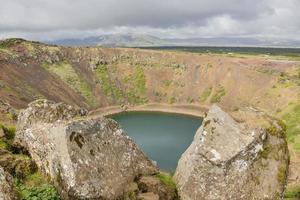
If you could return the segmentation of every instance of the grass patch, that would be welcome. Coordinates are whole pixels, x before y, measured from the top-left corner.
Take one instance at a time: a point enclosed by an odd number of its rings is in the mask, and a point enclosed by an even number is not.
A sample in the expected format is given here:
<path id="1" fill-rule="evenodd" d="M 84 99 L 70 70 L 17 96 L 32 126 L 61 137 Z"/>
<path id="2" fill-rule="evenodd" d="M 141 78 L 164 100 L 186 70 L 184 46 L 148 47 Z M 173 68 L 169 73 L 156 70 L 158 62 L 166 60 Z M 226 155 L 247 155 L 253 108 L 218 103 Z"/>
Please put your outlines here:
<path id="1" fill-rule="evenodd" d="M 176 97 L 172 96 L 169 100 L 169 103 L 172 104 L 176 103 L 177 100 Z"/>
<path id="2" fill-rule="evenodd" d="M 222 97 L 226 95 L 226 91 L 224 87 L 223 86 L 219 86 L 216 91 L 214 95 L 213 95 L 211 99 L 211 103 L 216 103 L 220 102 Z"/>
<path id="3" fill-rule="evenodd" d="M 0 139 L 0 149 L 8 149 L 9 147 L 9 146 L 6 141 L 1 138 Z"/>
<path id="4" fill-rule="evenodd" d="M 13 138 L 14 140 L 16 130 L 15 126 L 6 126 L 0 123 L 0 129 L 2 129 L 4 133 L 4 137 L 2 138 L 0 138 L 0 148 L 2 149 L 11 150 L 12 148 Z"/>
<path id="5" fill-rule="evenodd" d="M 205 89 L 202 93 L 199 99 L 200 102 L 205 102 L 211 94 L 212 90 L 212 89 L 210 86 L 209 88 L 205 88 Z"/>
<path id="6" fill-rule="evenodd" d="M 289 142 L 293 144 L 294 149 L 298 151 L 296 152 L 300 152 L 300 104 L 292 104 L 282 112 L 279 114 L 281 118 L 282 118 L 286 125 L 286 131 L 287 137 Z"/>
<path id="7" fill-rule="evenodd" d="M 51 65 L 47 64 L 43 64 L 42 67 L 47 70 L 59 76 L 61 80 L 63 80 L 66 84 L 79 93 L 86 99 L 90 106 L 91 104 L 93 107 L 96 103 L 92 90 L 91 86 L 87 83 L 80 77 L 69 63 L 65 62 L 61 62 L 61 63 Z"/>
<path id="8" fill-rule="evenodd" d="M 156 175 L 160 180 L 162 183 L 168 187 L 173 189 L 176 190 L 176 185 L 171 176 L 165 173 L 160 173 Z"/>
<path id="9" fill-rule="evenodd" d="M 291 198 L 300 199 L 300 186 L 293 186 L 291 187 L 287 187 L 285 194 L 285 196 L 283 197 L 287 198 Z"/>

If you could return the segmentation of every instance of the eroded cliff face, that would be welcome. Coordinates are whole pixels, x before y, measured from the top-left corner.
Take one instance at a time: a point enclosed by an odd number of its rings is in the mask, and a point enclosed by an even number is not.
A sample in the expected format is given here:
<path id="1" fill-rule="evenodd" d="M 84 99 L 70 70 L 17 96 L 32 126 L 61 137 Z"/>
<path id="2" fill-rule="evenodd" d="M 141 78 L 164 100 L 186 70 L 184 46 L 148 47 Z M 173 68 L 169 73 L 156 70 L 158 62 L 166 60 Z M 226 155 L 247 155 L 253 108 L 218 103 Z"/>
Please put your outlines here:
<path id="1" fill-rule="evenodd" d="M 13 106 L 19 108 L 25 108 L 29 102 L 39 98 L 45 98 L 91 109 L 105 106 L 127 104 L 135 105 L 139 104 L 152 103 L 204 104 L 219 103 L 223 106 L 235 109 L 243 105 L 255 105 L 271 113 L 283 108 L 296 98 L 300 91 L 294 76 L 298 70 L 299 62 L 291 61 L 273 60 L 261 57 L 251 57 L 245 58 L 222 55 L 217 55 L 170 52 L 132 49 L 116 49 L 95 47 L 87 48 L 76 48 L 53 46 L 32 42 L 12 39 L 0 42 L 0 95 Z M 284 92 L 284 96 L 277 95 Z"/>
<path id="2" fill-rule="evenodd" d="M 181 198 L 185 200 L 196 200 L 201 199 L 205 200 L 218 199 L 223 200 L 230 199 L 234 200 L 245 199 L 266 199 L 273 200 L 282 198 L 286 183 L 288 172 L 289 158 L 284 127 L 281 127 L 277 121 L 271 119 L 267 120 L 261 113 L 255 113 L 254 116 L 246 115 L 246 121 L 242 123 L 236 122 L 233 118 L 218 107 L 212 106 L 204 120 L 202 125 L 197 132 L 191 145 L 182 156 L 176 169 L 175 178 Z M 269 127 L 268 129 L 263 128 L 263 123 L 259 120 L 264 120 Z M 248 119 L 252 117 L 252 121 Z M 256 121 L 253 121 L 254 117 Z"/>

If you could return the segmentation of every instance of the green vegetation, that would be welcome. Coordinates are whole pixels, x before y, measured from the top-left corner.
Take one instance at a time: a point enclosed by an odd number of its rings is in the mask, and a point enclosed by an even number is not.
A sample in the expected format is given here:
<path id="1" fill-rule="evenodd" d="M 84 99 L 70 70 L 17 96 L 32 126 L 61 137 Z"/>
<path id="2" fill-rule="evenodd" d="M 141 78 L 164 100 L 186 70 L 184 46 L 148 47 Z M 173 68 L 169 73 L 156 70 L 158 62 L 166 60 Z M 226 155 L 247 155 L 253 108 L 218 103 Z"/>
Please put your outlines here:
<path id="1" fill-rule="evenodd" d="M 99 65 L 96 69 L 96 74 L 97 76 L 100 80 L 101 87 L 105 95 L 116 103 L 120 104 L 124 103 L 124 98 L 122 90 L 118 87 L 116 83 L 111 77 L 107 66 L 105 65 Z"/>
<path id="2" fill-rule="evenodd" d="M 128 95 L 128 100 L 130 103 L 137 104 L 142 104 L 147 103 L 148 100 L 147 99 L 145 96 L 146 88 L 146 79 L 143 68 L 139 66 L 136 66 L 133 75 L 131 75 L 129 79 L 131 83 L 130 86 L 131 84 L 130 90 L 127 95 Z"/>
<path id="3" fill-rule="evenodd" d="M 299 61 L 300 59 L 298 49 L 294 48 L 273 48 L 263 47 L 265 48 L 257 47 L 143 47 L 142 49 L 164 50 L 179 52 L 190 52 L 200 54 L 210 54 L 225 55 L 229 57 L 233 57 L 244 58 L 253 56 L 258 57 L 258 56 L 265 57 L 269 57 L 273 59 L 286 60 L 294 60 Z"/>
<path id="4" fill-rule="evenodd" d="M 177 100 L 176 97 L 172 96 L 169 100 L 169 103 L 172 104 L 176 103 Z"/>
<path id="5" fill-rule="evenodd" d="M 138 65 L 135 69 L 135 71 L 133 75 L 133 79 L 136 87 L 137 87 L 137 91 L 140 93 L 145 93 L 146 89 L 146 79 L 143 68 L 139 66 Z"/>
<path id="6" fill-rule="evenodd" d="M 27 50 L 27 51 L 30 55 L 34 55 L 35 54 L 35 50 L 36 50 L 32 43 L 28 42 L 24 42 L 23 44 Z"/>
<path id="7" fill-rule="evenodd" d="M 291 187 L 287 187 L 285 194 L 285 196 L 283 197 L 287 198 L 291 198 L 300 199 L 300 186 L 293 186 Z"/>
<path id="8" fill-rule="evenodd" d="M 16 128 L 13 126 L 9 126 L 3 125 L 1 122 L 0 125 L 0 129 L 2 129 L 4 133 L 5 137 L 1 138 L 0 139 L 0 148 L 8 150 L 11 150 L 12 148 L 12 146 L 13 140 L 15 136 Z"/>
<path id="9" fill-rule="evenodd" d="M 263 151 L 261 151 L 261 156 L 265 159 L 267 159 L 269 154 L 270 154 L 271 150 L 272 150 L 272 146 L 270 145 L 268 145 L 264 147 Z"/>
<path id="10" fill-rule="evenodd" d="M 8 39 L 1 41 L 0 42 L 0 48 L 9 48 L 16 44 L 24 42 L 25 40 L 17 38 L 10 38 L 12 39 Z"/>
<path id="11" fill-rule="evenodd" d="M 277 179 L 280 184 L 284 185 L 285 183 L 286 178 L 287 174 L 286 175 L 287 171 L 286 166 L 282 165 L 284 166 L 279 166 L 279 167 L 277 175 Z"/>
<path id="12" fill-rule="evenodd" d="M 164 86 L 168 88 L 171 84 L 173 82 L 170 80 L 165 80 L 164 82 Z"/>
<path id="13" fill-rule="evenodd" d="M 116 103 L 121 104 L 126 103 L 126 99 L 130 104 L 143 104 L 147 102 L 147 98 L 145 97 L 146 87 L 146 79 L 143 68 L 139 66 L 136 66 L 131 74 L 127 76 L 124 76 L 122 80 L 117 77 L 113 77 L 116 72 L 116 67 L 114 70 L 110 71 L 106 65 L 99 65 L 96 70 L 96 74 L 100 81 L 101 86 L 103 91 L 105 95 Z"/>
<path id="14" fill-rule="evenodd" d="M 207 69 L 209 69 L 213 67 L 214 66 L 210 63 L 207 64 Z"/>
<path id="15" fill-rule="evenodd" d="M 164 185 L 168 186 L 169 188 L 176 189 L 176 185 L 171 176 L 165 173 L 160 173 L 156 175 Z"/>
<path id="16" fill-rule="evenodd" d="M 5 137 L 10 140 L 14 138 L 15 136 L 16 129 L 15 126 L 4 126 L 4 125 L 0 123 L 0 128 L 2 128 L 5 134 Z"/>
<path id="17" fill-rule="evenodd" d="M 27 176 L 23 179 L 16 179 L 15 182 L 19 198 L 21 199 L 28 200 L 37 200 L 41 199 L 46 200 L 59 200 L 60 198 L 54 186 L 53 186 L 47 182 L 45 177 L 41 174 L 41 173 L 37 172 Z"/>
<path id="18" fill-rule="evenodd" d="M 211 103 L 216 103 L 220 102 L 222 97 L 226 95 L 226 91 L 224 87 L 223 86 L 219 86 L 214 94 L 211 99 Z"/>
<path id="19" fill-rule="evenodd" d="M 16 129 L 14 126 L 10 126 L 4 125 L 0 123 L 0 129 L 2 129 L 4 133 L 4 137 L 0 137 L 0 148 L 10 151 L 6 155 L 5 159 L 9 160 L 7 164 L 13 166 L 13 171 L 10 172 L 13 174 L 15 180 L 15 184 L 19 199 L 26 200 L 41 200 L 39 199 L 48 200 L 60 200 L 59 196 L 56 190 L 47 180 L 41 173 L 37 172 L 37 168 L 31 161 L 29 156 L 18 152 L 12 153 L 13 146 L 13 142 L 15 135 Z"/>
<path id="20" fill-rule="evenodd" d="M 194 99 L 191 97 L 187 97 L 186 101 L 189 103 L 194 103 Z"/>
<path id="21" fill-rule="evenodd" d="M 285 123 L 286 125 L 286 130 L 288 141 L 292 143 L 295 150 L 299 152 L 300 152 L 300 109 L 300 104 L 291 104 L 289 107 L 282 112 L 281 117 Z"/>
<path id="22" fill-rule="evenodd" d="M 65 62 L 61 62 L 61 63 L 51 65 L 44 63 L 42 67 L 51 72 L 59 76 L 61 80 L 63 80 L 66 84 L 79 93 L 87 100 L 90 105 L 94 106 L 96 103 L 91 86 L 84 80 L 80 77 L 69 63 Z"/>
<path id="23" fill-rule="evenodd" d="M 211 94 L 212 90 L 212 89 L 210 86 L 209 88 L 205 88 L 205 89 L 202 93 L 199 99 L 200 102 L 205 102 Z"/>

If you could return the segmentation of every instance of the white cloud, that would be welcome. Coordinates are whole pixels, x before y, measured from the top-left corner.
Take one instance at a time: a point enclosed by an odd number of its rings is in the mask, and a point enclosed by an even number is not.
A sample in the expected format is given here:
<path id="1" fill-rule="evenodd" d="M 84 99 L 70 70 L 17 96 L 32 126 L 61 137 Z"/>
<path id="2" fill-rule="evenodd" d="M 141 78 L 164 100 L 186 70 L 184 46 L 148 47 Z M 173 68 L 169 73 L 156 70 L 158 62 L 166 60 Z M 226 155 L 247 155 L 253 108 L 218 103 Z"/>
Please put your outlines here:
<path id="1" fill-rule="evenodd" d="M 0 37 L 24 37 L 30 39 L 48 39 L 86 37 L 105 33 L 134 32 L 151 34 L 163 37 L 220 37 L 235 36 L 277 38 L 285 38 L 289 39 L 300 40 L 300 0 L 294 0 L 206 0 L 114 0 L 27 0 L 0 0 Z"/>

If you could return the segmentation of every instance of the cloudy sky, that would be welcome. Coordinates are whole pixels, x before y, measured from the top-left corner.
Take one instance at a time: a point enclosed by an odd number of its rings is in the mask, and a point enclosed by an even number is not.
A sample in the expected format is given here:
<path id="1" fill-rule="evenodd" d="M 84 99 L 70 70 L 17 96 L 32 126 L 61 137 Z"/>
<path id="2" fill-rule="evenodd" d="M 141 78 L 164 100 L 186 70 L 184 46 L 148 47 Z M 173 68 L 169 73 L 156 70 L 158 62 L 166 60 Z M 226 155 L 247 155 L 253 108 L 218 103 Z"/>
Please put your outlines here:
<path id="1" fill-rule="evenodd" d="M 233 37 L 237 36 L 246 37 L 263 38 L 275 40 L 283 39 L 300 40 L 300 0 L 0 0 L 0 38 L 15 37 L 22 37 L 27 39 L 42 40 L 46 40 L 68 38 L 79 38 L 103 34 L 118 33 L 133 33 L 149 34 L 165 38 L 216 37 Z"/>

